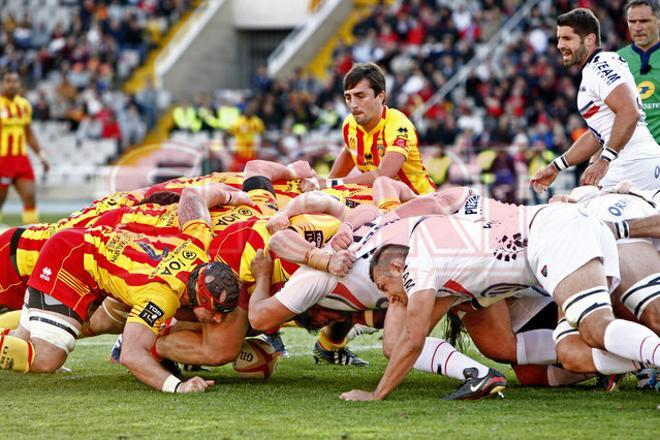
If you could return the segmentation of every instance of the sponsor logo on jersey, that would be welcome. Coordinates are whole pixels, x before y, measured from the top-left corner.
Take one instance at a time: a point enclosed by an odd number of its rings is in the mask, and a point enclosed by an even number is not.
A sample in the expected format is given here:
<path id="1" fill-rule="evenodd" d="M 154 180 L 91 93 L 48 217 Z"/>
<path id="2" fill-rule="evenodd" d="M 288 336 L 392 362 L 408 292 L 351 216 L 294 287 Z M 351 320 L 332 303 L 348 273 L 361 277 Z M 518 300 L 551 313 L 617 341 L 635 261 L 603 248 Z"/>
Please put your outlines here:
<path id="1" fill-rule="evenodd" d="M 622 78 L 616 71 L 612 69 L 607 60 L 600 60 L 600 57 L 597 56 L 594 60 L 593 65 L 592 65 L 595 72 L 599 77 L 605 81 L 607 85 L 609 85 Z"/>
<path id="2" fill-rule="evenodd" d="M 397 137 L 393 144 L 398 147 L 406 149 L 408 148 L 408 142 L 406 139 L 399 137 Z"/>
<path id="3" fill-rule="evenodd" d="M 309 242 L 320 248 L 323 244 L 323 232 L 318 230 L 313 230 L 315 231 L 304 231 L 304 239 Z"/>
<path id="4" fill-rule="evenodd" d="M 138 316 L 151 326 L 154 326 L 158 319 L 162 317 L 164 314 L 163 310 L 153 303 L 149 302 L 143 309 Z"/>
<path id="5" fill-rule="evenodd" d="M 645 100 L 649 98 L 654 95 L 655 90 L 655 86 L 653 82 L 649 81 L 641 81 L 637 86 L 638 91 L 642 99 Z"/>
<path id="6" fill-rule="evenodd" d="M 48 282 L 49 282 L 52 274 L 52 270 L 48 267 L 44 267 L 41 272 L 40 277 L 42 279 Z"/>
<path id="7" fill-rule="evenodd" d="M 541 270 L 541 274 L 542 276 L 547 277 L 548 270 L 547 269 L 547 265 L 544 265 L 542 269 Z"/>

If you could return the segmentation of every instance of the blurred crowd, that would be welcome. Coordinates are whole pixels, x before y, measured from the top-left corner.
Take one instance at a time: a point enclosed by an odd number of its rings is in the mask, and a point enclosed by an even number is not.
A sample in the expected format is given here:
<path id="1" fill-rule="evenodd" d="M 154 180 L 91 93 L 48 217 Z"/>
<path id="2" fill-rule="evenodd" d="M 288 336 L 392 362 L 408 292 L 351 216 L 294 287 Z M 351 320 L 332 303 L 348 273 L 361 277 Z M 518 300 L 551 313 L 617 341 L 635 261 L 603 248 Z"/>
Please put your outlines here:
<path id="1" fill-rule="evenodd" d="M 603 44 L 606 49 L 618 49 L 626 44 L 627 29 L 623 11 L 623 0 L 600 2 L 588 0 L 543 0 L 514 28 L 504 45 L 488 56 L 468 77 L 463 87 L 429 108 L 416 123 L 420 137 L 420 144 L 433 147 L 426 150 L 432 174 L 439 185 L 451 179 L 465 184 L 465 173 L 450 173 L 452 162 L 476 163 L 480 182 L 491 187 L 494 196 L 512 202 L 532 203 L 541 201 L 527 190 L 527 178 L 568 148 L 586 129 L 576 110 L 576 93 L 580 78 L 577 70 L 565 70 L 555 45 L 555 20 L 558 15 L 575 7 L 589 7 L 601 20 Z M 219 93 L 214 96 L 198 97 L 194 102 L 182 103 L 192 118 L 197 112 L 198 124 L 177 127 L 186 130 L 216 130 L 231 135 L 231 117 L 219 126 L 208 123 L 207 114 L 219 120 L 221 109 L 236 119 L 248 106 L 264 124 L 263 143 L 274 147 L 291 158 L 301 154 L 302 148 L 314 133 L 336 134 L 347 111 L 343 98 L 342 78 L 355 62 L 374 61 L 384 67 L 388 75 L 387 103 L 411 116 L 475 55 L 479 46 L 490 40 L 523 2 L 516 0 L 489 0 L 454 2 L 447 0 L 405 0 L 389 5 L 379 5 L 353 27 L 353 44 L 340 41 L 334 50 L 332 64 L 326 79 L 312 78 L 299 68 L 291 78 L 284 80 L 271 79 L 263 66 L 256 71 L 251 81 L 251 92 L 243 98 L 229 102 Z"/>
<path id="2" fill-rule="evenodd" d="M 116 139 L 122 148 L 142 140 L 147 130 L 155 124 L 157 116 L 158 96 L 151 83 L 139 94 L 134 96 L 124 93 L 120 87 L 134 69 L 143 63 L 149 50 L 157 45 L 166 29 L 179 19 L 182 12 L 191 5 L 188 0 L 29 0 L 24 2 L 10 2 L 3 6 L 0 34 L 0 69 L 10 69 L 18 71 L 23 82 L 25 94 L 32 103 L 34 120 L 56 120 L 67 121 L 80 140 L 106 138 Z"/>

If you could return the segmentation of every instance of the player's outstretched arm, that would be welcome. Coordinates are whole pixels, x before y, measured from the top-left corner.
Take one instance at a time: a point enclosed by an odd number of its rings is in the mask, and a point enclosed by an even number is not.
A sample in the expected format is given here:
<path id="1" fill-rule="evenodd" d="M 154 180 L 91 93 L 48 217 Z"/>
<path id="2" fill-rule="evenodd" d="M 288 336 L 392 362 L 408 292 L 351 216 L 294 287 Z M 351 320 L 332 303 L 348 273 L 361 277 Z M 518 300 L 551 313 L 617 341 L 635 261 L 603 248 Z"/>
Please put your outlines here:
<path id="1" fill-rule="evenodd" d="M 392 352 L 384 374 L 375 390 L 371 392 L 360 390 L 353 390 L 339 396 L 343 400 L 382 400 L 398 386 L 412 368 L 423 348 L 425 339 L 431 328 L 434 311 L 434 304 L 436 313 L 439 307 L 445 306 L 444 312 L 446 312 L 456 298 L 448 297 L 437 299 L 442 304 L 436 304 L 435 292 L 432 288 L 416 292 L 408 301 L 404 327 Z"/>
<path id="2" fill-rule="evenodd" d="M 560 171 L 572 166 L 588 160 L 595 154 L 600 151 L 600 144 L 594 135 L 591 131 L 586 131 L 573 144 L 565 153 L 535 173 L 530 182 L 533 189 L 538 192 L 545 191 L 554 181 Z"/>
<path id="3" fill-rule="evenodd" d="M 355 259 L 354 255 L 347 250 L 343 250 L 333 253 L 316 248 L 312 243 L 308 242 L 296 232 L 289 229 L 276 232 L 269 240 L 269 248 L 281 258 L 299 264 L 304 264 L 319 270 L 330 273 L 334 275 L 343 276 L 350 270 Z"/>
<path id="4" fill-rule="evenodd" d="M 297 161 L 287 166 L 283 165 L 279 163 L 262 160 L 252 160 L 247 163 L 244 169 L 244 181 L 252 177 L 261 176 L 265 177 L 273 181 L 283 179 L 300 179 L 314 177 L 315 173 L 307 161 Z"/>
<path id="5" fill-rule="evenodd" d="M 269 253 L 259 249 L 251 264 L 251 272 L 255 279 L 255 288 L 250 296 L 248 314 L 251 327 L 258 331 L 266 331 L 276 327 L 292 319 L 296 314 L 288 309 L 278 300 L 270 294 L 272 270 L 273 263 Z"/>
<path id="6" fill-rule="evenodd" d="M 407 185 L 402 182 L 393 179 L 387 176 L 379 176 L 374 180 L 373 187 L 373 196 L 375 204 L 380 208 L 385 204 L 393 201 L 403 203 L 418 197 Z"/>
<path id="7" fill-rule="evenodd" d="M 195 377 L 183 383 L 163 368 L 151 355 L 151 349 L 156 339 L 156 335 L 149 329 L 142 324 L 130 322 L 126 324 L 123 336 L 123 343 L 120 361 L 138 379 L 151 387 L 166 392 L 177 393 L 202 392 L 214 384 L 214 381 Z"/>
<path id="8" fill-rule="evenodd" d="M 294 216 L 302 214 L 328 214 L 341 220 L 345 220 L 349 208 L 330 195 L 319 191 L 313 191 L 298 196 L 288 203 L 286 207 L 271 217 L 266 225 L 270 233 L 274 233 L 289 226 L 289 219 Z"/>
<path id="9" fill-rule="evenodd" d="M 422 215 L 448 215 L 456 212 L 465 202 L 470 197 L 477 194 L 470 187 L 455 187 L 445 190 L 443 190 L 410 200 L 394 210 L 399 217 L 403 218 Z"/>

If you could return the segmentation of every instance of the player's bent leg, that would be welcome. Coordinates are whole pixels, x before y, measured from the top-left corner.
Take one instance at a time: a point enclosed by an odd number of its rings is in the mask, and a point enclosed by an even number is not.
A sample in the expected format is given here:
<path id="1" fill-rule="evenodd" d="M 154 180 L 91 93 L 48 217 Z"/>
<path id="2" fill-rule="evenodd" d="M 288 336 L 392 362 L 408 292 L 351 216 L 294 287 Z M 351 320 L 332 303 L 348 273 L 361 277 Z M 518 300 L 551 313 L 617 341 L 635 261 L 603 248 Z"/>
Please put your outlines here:
<path id="1" fill-rule="evenodd" d="M 598 259 L 593 259 L 584 265 L 561 281 L 553 292 L 553 296 L 564 312 L 568 324 L 578 329 L 583 340 L 591 347 L 604 349 L 619 356 L 647 364 L 656 365 L 660 360 L 660 338 L 649 329 L 639 324 L 619 319 L 615 319 L 612 310 L 611 302 L 607 289 L 602 265 Z"/>
<path id="2" fill-rule="evenodd" d="M 516 335 L 513 333 L 508 309 L 506 301 L 499 301 L 485 308 L 468 312 L 461 319 L 465 327 L 478 350 L 485 356 L 498 362 L 507 363 L 517 363 L 517 346 Z"/>
<path id="3" fill-rule="evenodd" d="M 102 334 L 119 334 L 122 332 L 130 311 L 130 307 L 110 297 L 106 297 L 102 303 L 92 315 L 88 322 L 84 323 L 81 332 L 85 337 L 89 337 Z"/>
<path id="4" fill-rule="evenodd" d="M 657 333 L 660 333 L 660 255 L 651 243 L 643 242 L 634 242 L 627 244 L 620 244 L 618 248 L 620 256 L 621 283 L 613 295 L 616 316 L 621 318 L 638 321 Z M 619 304 L 625 307 L 628 312 L 622 312 Z"/>

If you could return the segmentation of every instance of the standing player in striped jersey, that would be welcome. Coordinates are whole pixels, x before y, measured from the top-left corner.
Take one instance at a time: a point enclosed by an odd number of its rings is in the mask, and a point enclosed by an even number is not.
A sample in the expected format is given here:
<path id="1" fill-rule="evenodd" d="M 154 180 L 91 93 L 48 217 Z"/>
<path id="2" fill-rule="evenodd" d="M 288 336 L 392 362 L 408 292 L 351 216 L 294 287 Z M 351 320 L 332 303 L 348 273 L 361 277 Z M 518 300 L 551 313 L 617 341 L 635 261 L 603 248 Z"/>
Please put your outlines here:
<path id="1" fill-rule="evenodd" d="M 317 177 L 315 182 L 306 182 L 302 189 L 307 191 L 317 187 L 321 189 L 349 183 L 371 185 L 378 176 L 385 176 L 401 180 L 417 194 L 425 194 L 435 190 L 435 186 L 423 164 L 421 155 L 418 148 L 418 136 L 414 125 L 402 112 L 384 105 L 386 93 L 385 77 L 383 72 L 375 63 L 355 64 L 344 78 L 344 97 L 351 113 L 344 121 L 343 128 L 344 148 L 335 161 L 327 179 Z M 355 167 L 362 173 L 353 177 L 347 177 Z"/>
<path id="2" fill-rule="evenodd" d="M 197 188 L 187 188 L 182 194 L 179 206 L 180 234 L 155 238 L 128 232 L 116 231 L 103 227 L 88 229 L 73 228 L 58 233 L 45 244 L 29 283 L 29 329 L 22 325 L 10 336 L 0 336 L 0 350 L 3 354 L 0 369 L 38 373 L 53 372 L 59 368 L 73 349 L 83 321 L 87 319 L 91 305 L 106 296 L 110 296 L 132 307 L 123 335 L 122 363 L 139 379 L 149 386 L 167 392 L 201 392 L 213 384 L 198 377 L 182 382 L 165 371 L 152 357 L 151 350 L 162 322 L 174 316 L 180 307 L 188 306 L 199 322 L 221 322 L 235 307 L 238 300 L 239 286 L 230 268 L 222 264 L 208 262 L 208 247 L 213 237 L 207 206 L 220 202 L 212 186 L 207 191 Z"/>
<path id="3" fill-rule="evenodd" d="M 6 199 L 9 187 L 13 185 L 21 198 L 23 205 L 23 224 L 35 223 L 39 221 L 35 197 L 35 178 L 31 165 L 27 156 L 26 143 L 30 146 L 40 159 L 46 173 L 49 168 L 49 164 L 31 129 L 32 113 L 31 103 L 19 95 L 20 86 L 20 79 L 17 72 L 7 71 L 2 74 L 2 94 L 0 98 L 0 222 L 2 218 L 2 207 Z"/>
<path id="4" fill-rule="evenodd" d="M 649 131 L 642 108 L 642 101 L 633 77 L 625 60 L 615 52 L 603 51 L 601 47 L 599 21 L 589 9 L 579 8 L 557 17 L 557 29 L 558 47 L 565 66 L 581 66 L 582 78 L 577 97 L 577 106 L 589 129 L 570 148 L 567 152 L 536 173 L 531 182 L 535 190 L 542 191 L 552 184 L 561 170 L 583 162 L 598 153 L 598 156 L 584 172 L 581 178 L 582 185 L 592 185 L 610 188 L 624 180 L 630 180 L 639 190 L 654 190 L 660 187 L 660 148 Z"/>

